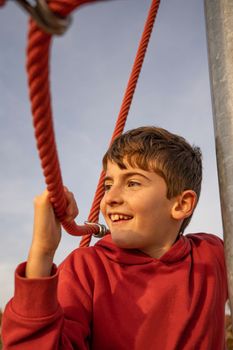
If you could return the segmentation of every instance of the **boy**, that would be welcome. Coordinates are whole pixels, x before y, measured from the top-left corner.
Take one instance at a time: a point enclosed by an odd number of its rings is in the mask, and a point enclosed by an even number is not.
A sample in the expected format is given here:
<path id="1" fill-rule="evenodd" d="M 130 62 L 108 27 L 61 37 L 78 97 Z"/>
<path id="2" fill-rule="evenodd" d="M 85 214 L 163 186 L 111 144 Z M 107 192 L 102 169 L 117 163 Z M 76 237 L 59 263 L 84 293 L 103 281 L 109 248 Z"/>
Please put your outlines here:
<path id="1" fill-rule="evenodd" d="M 17 268 L 15 296 L 7 305 L 3 325 L 3 338 L 6 350 L 20 349 L 66 350 L 74 349 L 129 350 L 155 350 L 221 350 L 225 349 L 224 332 L 224 314 L 227 291 L 223 246 L 220 239 L 209 234 L 182 235 L 191 218 L 200 194 L 202 173 L 201 154 L 198 148 L 190 146 L 184 139 L 161 128 L 149 127 L 142 127 L 127 132 L 116 139 L 103 158 L 103 164 L 106 174 L 104 185 L 105 193 L 101 203 L 101 210 L 112 234 L 99 241 L 94 247 L 80 248 L 70 254 L 57 270 L 53 263 L 53 258 L 60 239 L 60 226 L 55 219 L 46 191 L 35 200 L 35 211 L 34 234 L 28 260 Z M 66 189 L 68 203 L 67 220 L 72 220 L 77 214 L 77 208 L 71 193 Z"/>

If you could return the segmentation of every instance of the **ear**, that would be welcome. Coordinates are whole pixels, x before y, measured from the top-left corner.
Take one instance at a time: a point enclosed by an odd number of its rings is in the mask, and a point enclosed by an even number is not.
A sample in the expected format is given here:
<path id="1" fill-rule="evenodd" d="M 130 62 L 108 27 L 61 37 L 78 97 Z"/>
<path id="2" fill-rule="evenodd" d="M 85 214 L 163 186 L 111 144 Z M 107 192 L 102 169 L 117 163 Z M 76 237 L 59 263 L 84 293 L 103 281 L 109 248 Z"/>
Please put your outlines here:
<path id="1" fill-rule="evenodd" d="M 197 196 L 195 192 L 191 190 L 187 190 L 175 198 L 174 204 L 171 211 L 172 218 L 176 220 L 182 220 L 190 216 L 193 212 L 195 208 L 197 201 Z"/>

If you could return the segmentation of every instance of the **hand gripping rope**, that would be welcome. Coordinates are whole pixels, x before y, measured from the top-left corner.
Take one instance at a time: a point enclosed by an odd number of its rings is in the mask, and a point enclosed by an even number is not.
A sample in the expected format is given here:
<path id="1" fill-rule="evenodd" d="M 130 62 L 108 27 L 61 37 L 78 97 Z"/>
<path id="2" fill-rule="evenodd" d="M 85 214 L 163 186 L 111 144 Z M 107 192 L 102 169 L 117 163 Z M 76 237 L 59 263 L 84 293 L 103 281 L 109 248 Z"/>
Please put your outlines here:
<path id="1" fill-rule="evenodd" d="M 41 23 L 34 17 L 35 21 L 30 20 L 30 24 L 28 40 L 27 61 L 27 67 L 33 122 L 39 155 L 51 201 L 56 215 L 67 232 L 73 235 L 84 236 L 79 246 L 88 246 L 90 242 L 92 234 L 99 237 L 106 233 L 106 228 L 98 223 L 100 202 L 104 193 L 103 187 L 104 173 L 102 170 L 88 219 L 85 225 L 79 226 L 75 222 L 69 223 L 65 222 L 64 218 L 67 204 L 63 188 L 63 184 L 56 146 L 54 133 L 50 95 L 49 76 L 49 53 L 51 38 L 51 34 L 44 32 L 40 27 Z M 152 2 L 141 39 L 122 103 L 110 144 L 112 143 L 115 138 L 123 132 L 126 121 L 138 80 L 159 6 L 161 0 L 152 0 Z M 77 7 L 97 0 L 49 0 L 48 6 L 52 13 L 64 19 Z M 0 5 L 4 3 L 4 0 L 0 0 Z M 46 29 L 42 24 L 42 29 Z"/>

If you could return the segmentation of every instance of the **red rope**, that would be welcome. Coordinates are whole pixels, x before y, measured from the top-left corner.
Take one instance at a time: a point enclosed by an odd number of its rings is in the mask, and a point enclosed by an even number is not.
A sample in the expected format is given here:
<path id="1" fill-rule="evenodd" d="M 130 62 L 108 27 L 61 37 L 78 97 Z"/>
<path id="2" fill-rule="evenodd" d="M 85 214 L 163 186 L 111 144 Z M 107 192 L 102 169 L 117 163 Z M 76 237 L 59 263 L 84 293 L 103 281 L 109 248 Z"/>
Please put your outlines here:
<path id="1" fill-rule="evenodd" d="M 159 8 L 160 0 L 153 0 L 149 11 L 137 52 L 130 76 L 128 82 L 121 106 L 112 136 L 110 144 L 114 141 L 115 138 L 123 132 L 127 118 L 131 105 L 134 94 L 145 56 L 148 45 L 157 13 Z M 104 194 L 103 184 L 104 176 L 104 172 L 102 171 L 97 187 L 93 202 L 88 219 L 89 221 L 94 222 L 98 222 L 99 217 L 99 213 L 100 203 L 102 198 Z M 91 240 L 91 236 L 90 234 L 84 237 L 83 236 L 80 243 L 80 247 L 89 246 Z"/>
<path id="2" fill-rule="evenodd" d="M 31 19 L 30 24 L 27 63 L 28 77 L 33 118 L 35 133 L 39 155 L 51 201 L 56 214 L 66 231 L 73 235 L 88 235 L 86 239 L 81 242 L 81 246 L 88 245 L 92 234 L 98 232 L 97 226 L 79 226 L 74 222 L 68 224 L 64 221 L 66 206 L 66 202 L 63 188 L 63 184 L 55 141 L 51 105 L 49 79 L 49 52 L 51 39 L 51 35 L 44 33 Z M 153 0 L 145 26 L 126 91 L 111 141 L 117 136 L 122 133 L 130 107 L 146 51 L 159 5 L 160 0 Z M 77 7 L 83 4 L 92 2 L 96 0 L 52 0 L 48 3 L 51 10 L 62 16 L 66 16 Z M 103 179 L 104 175 L 102 171 L 89 216 L 88 221 L 97 222 L 99 214 L 99 206 L 103 193 Z"/>

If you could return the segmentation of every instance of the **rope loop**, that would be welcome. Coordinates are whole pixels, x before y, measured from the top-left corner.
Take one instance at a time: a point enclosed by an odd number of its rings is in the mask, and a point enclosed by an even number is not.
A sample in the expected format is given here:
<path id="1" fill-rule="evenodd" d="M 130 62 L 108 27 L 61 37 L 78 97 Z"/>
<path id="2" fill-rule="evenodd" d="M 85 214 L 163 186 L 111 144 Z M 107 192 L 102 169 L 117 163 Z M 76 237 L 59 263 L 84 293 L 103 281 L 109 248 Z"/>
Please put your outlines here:
<path id="1" fill-rule="evenodd" d="M 50 10 L 46 0 L 34 0 L 35 4 L 33 5 L 31 1 L 25 0 L 15 0 L 15 2 L 29 14 L 35 21 L 42 30 L 50 34 L 54 34 L 59 35 L 63 34 L 68 28 L 71 22 L 70 17 L 66 16 L 67 17 L 62 17 L 54 12 Z M 6 0 L 0 0 L 0 6 L 3 6 L 5 4 Z"/>
<path id="2" fill-rule="evenodd" d="M 34 7 L 29 1 L 25 0 L 16 0 L 19 5 L 28 12 L 42 30 L 50 34 L 54 34 L 59 35 L 64 34 L 64 33 L 68 28 L 71 22 L 71 21 L 70 17 L 66 16 L 67 17 L 63 17 L 50 10 L 46 0 L 36 0 Z"/>
<path id="3" fill-rule="evenodd" d="M 104 193 L 103 187 L 104 173 L 102 170 L 88 219 L 88 225 L 79 226 L 74 222 L 68 224 L 64 221 L 64 217 L 66 208 L 66 203 L 61 172 L 57 152 L 53 126 L 49 79 L 49 52 L 51 41 L 51 35 L 42 31 L 34 21 L 30 20 L 27 55 L 27 69 L 34 128 L 38 151 L 46 182 L 55 213 L 66 231 L 71 234 L 80 236 L 85 235 L 81 242 L 80 246 L 88 246 L 91 238 L 92 234 L 99 235 L 101 225 L 98 224 L 100 202 Z M 111 142 L 123 131 L 136 87 L 139 76 L 159 6 L 160 0 L 152 0 L 152 2 L 134 63 L 120 110 L 112 137 Z M 67 17 L 76 7 L 89 3 L 97 1 L 95 0 L 50 0 L 48 4 L 50 10 L 62 17 Z"/>

